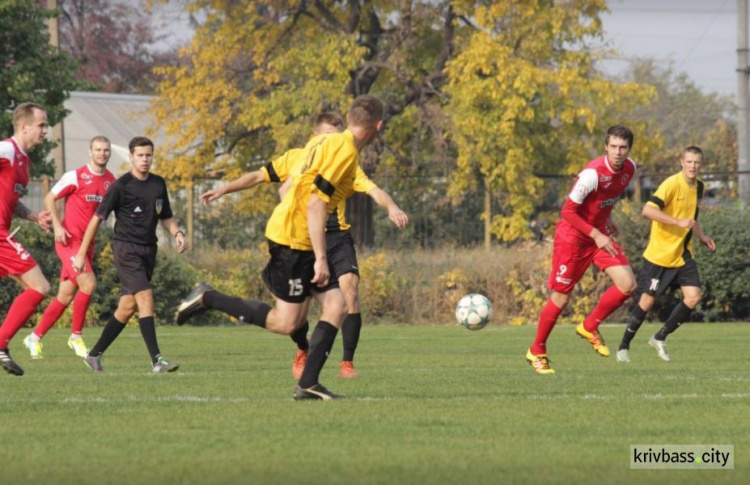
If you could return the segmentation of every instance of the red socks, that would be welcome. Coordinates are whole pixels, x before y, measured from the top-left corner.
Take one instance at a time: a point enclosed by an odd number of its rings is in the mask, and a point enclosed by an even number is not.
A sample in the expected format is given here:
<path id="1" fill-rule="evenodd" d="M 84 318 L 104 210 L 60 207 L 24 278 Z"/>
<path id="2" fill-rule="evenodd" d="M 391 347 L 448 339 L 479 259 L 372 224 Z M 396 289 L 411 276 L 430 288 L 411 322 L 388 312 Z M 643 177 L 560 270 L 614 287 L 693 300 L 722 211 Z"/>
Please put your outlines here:
<path id="1" fill-rule="evenodd" d="M 549 299 L 542 311 L 539 319 L 536 337 L 531 347 L 531 353 L 535 355 L 542 355 L 546 354 L 546 342 L 555 324 L 563 309 L 559 308 Z"/>
<path id="2" fill-rule="evenodd" d="M 67 307 L 56 298 L 54 298 L 46 308 L 41 319 L 34 330 L 34 332 L 38 337 L 42 338 L 48 331 L 58 320 Z"/>
<path id="3" fill-rule="evenodd" d="M 614 284 L 604 292 L 597 305 L 584 322 L 584 327 L 586 331 L 593 332 L 597 330 L 600 323 L 623 304 L 631 295 L 621 292 Z"/>
<path id="4" fill-rule="evenodd" d="M 26 322 L 34 312 L 39 304 L 44 300 L 45 296 L 37 291 L 29 288 L 18 295 L 10 307 L 6 317 L 0 329 L 0 349 L 7 349 L 10 341 L 17 332 Z"/>
<path id="5" fill-rule="evenodd" d="M 72 334 L 81 334 L 85 321 L 86 314 L 92 296 L 81 291 L 78 291 L 73 301 L 72 322 Z"/>

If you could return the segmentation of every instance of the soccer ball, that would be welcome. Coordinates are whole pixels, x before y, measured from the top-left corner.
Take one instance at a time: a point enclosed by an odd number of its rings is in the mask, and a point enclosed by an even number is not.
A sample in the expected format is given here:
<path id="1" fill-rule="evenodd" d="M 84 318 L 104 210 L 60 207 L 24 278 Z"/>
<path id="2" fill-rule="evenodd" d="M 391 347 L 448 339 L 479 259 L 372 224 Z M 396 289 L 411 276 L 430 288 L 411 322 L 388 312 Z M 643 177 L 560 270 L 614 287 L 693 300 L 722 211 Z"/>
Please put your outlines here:
<path id="1" fill-rule="evenodd" d="M 456 313 L 456 317 L 460 325 L 470 330 L 479 330 L 485 327 L 490 321 L 492 317 L 492 305 L 489 299 L 480 294 L 470 294 L 461 298 L 457 304 Z"/>

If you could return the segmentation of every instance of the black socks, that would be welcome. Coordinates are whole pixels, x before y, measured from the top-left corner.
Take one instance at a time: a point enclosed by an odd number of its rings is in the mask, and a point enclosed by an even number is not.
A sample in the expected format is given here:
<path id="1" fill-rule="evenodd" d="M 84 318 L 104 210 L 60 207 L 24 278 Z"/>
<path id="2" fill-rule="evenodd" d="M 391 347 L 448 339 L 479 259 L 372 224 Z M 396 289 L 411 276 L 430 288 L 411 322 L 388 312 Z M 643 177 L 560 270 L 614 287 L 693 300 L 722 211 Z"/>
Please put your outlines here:
<path id="1" fill-rule="evenodd" d="M 309 331 L 309 323 L 306 319 L 303 326 L 292 333 L 290 337 L 296 344 L 299 350 L 304 351 L 309 349 L 309 343 L 307 338 L 307 334 Z"/>
<path id="2" fill-rule="evenodd" d="M 361 314 L 359 313 L 347 315 L 342 325 L 343 350 L 343 361 L 353 361 L 355 351 L 357 347 L 360 336 L 362 321 Z"/>
<path id="3" fill-rule="evenodd" d="M 139 326 L 142 336 L 147 347 L 153 364 L 155 364 L 160 354 L 155 331 L 154 316 L 144 317 L 139 318 Z"/>
<path id="4" fill-rule="evenodd" d="M 316 326 L 312 334 L 310 341 L 310 348 L 305 368 L 299 382 L 299 387 L 306 389 L 318 384 L 319 375 L 327 359 L 336 337 L 338 329 L 328 322 L 320 320 Z"/>
<path id="5" fill-rule="evenodd" d="M 672 312 L 663 326 L 654 337 L 658 340 L 662 341 L 666 340 L 667 336 L 673 332 L 683 323 L 688 319 L 692 311 L 682 300 Z"/>
<path id="6" fill-rule="evenodd" d="M 114 341 L 119 335 L 125 327 L 124 323 L 120 322 L 112 315 L 105 326 L 99 339 L 93 348 L 89 352 L 89 356 L 97 357 L 101 355 Z"/>
<path id="7" fill-rule="evenodd" d="M 648 311 L 643 310 L 637 303 L 632 310 L 627 322 L 625 331 L 618 350 L 629 349 L 630 343 L 641 326 Z"/>
<path id="8" fill-rule="evenodd" d="M 270 306 L 262 302 L 254 300 L 242 300 L 241 298 L 229 296 L 217 291 L 211 291 L 205 293 L 203 297 L 203 302 L 206 307 L 218 310 L 235 318 L 246 323 L 253 324 L 265 329 L 266 320 L 267 316 L 271 309 Z"/>

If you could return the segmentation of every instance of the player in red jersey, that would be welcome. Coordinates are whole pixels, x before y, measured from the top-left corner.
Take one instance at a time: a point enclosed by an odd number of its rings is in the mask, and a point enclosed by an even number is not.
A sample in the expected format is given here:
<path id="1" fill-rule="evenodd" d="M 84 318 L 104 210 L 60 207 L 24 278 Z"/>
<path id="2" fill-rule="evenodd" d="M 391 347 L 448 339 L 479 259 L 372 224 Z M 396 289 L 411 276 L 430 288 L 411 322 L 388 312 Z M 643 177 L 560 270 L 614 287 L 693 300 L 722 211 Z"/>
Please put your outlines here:
<path id="1" fill-rule="evenodd" d="M 577 334 L 589 342 L 598 354 L 607 357 L 610 353 L 598 330 L 599 324 L 624 303 L 636 289 L 635 277 L 623 250 L 612 238 L 617 235 L 617 228 L 609 217 L 613 207 L 621 197 L 635 173 L 636 165 L 628 156 L 633 144 L 633 133 L 627 127 L 616 125 L 608 129 L 605 141 L 605 155 L 589 162 L 580 173 L 562 208 L 561 217 L 555 232 L 552 268 L 547 284 L 553 293 L 541 313 L 537 330 L 536 338 L 526 354 L 526 358 L 538 374 L 554 374 L 547 357 L 546 342 L 559 316 L 569 302 L 571 292 L 592 262 L 612 279 L 614 284 L 604 292 L 598 304 L 585 321 L 576 327 Z"/>
<path id="2" fill-rule="evenodd" d="M 29 178 L 31 161 L 27 153 L 44 141 L 48 128 L 47 115 L 43 106 L 33 103 L 22 103 L 16 107 L 13 113 L 14 136 L 0 142 L 0 277 L 10 276 L 22 286 L 23 290 L 13 301 L 0 328 L 0 366 L 10 374 L 21 376 L 25 371 L 11 359 L 8 348 L 10 340 L 31 316 L 50 290 L 50 285 L 35 261 L 21 244 L 13 238 L 18 229 L 11 231 L 11 223 L 14 216 L 38 223 L 45 231 L 49 231 L 50 215 L 47 211 L 33 212 L 18 200 L 25 193 Z"/>
<path id="3" fill-rule="evenodd" d="M 49 329 L 55 324 L 68 306 L 73 302 L 72 333 L 68 340 L 68 347 L 80 357 L 85 359 L 88 352 L 81 335 L 86 314 L 93 293 L 96 287 L 96 278 L 92 267 L 94 247 L 92 243 L 86 256 L 85 269 L 80 273 L 73 269 L 72 262 L 80 247 L 87 226 L 103 199 L 108 189 L 115 181 L 115 177 L 106 167 L 111 155 L 111 143 L 105 136 L 98 136 L 91 139 L 89 153 L 90 161 L 87 165 L 65 173 L 45 198 L 44 205 L 51 215 L 55 239 L 55 249 L 62 263 L 59 290 L 56 298 L 51 301 L 33 332 L 24 339 L 24 344 L 30 352 L 32 359 L 39 359 L 43 357 L 41 340 Z M 65 198 L 65 214 L 63 222 L 59 219 L 55 200 Z"/>

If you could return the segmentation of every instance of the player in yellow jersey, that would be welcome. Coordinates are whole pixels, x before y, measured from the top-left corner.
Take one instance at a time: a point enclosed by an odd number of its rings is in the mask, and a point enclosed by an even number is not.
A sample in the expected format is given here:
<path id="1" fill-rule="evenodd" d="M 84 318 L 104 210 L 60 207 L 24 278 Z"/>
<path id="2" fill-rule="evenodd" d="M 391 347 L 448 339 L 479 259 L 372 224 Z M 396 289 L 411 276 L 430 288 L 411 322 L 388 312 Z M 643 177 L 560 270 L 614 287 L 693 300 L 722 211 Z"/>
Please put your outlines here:
<path id="1" fill-rule="evenodd" d="M 679 285 L 683 294 L 683 299 L 672 312 L 659 332 L 649 339 L 649 344 L 657 351 L 659 358 L 665 361 L 671 361 L 665 345 L 666 338 L 687 320 L 701 298 L 700 280 L 697 266 L 692 255 L 692 235 L 696 236 L 699 242 L 712 251 L 717 247 L 714 240 L 704 234 L 698 221 L 698 207 L 704 191 L 704 183 L 697 178 L 703 156 L 702 150 L 696 146 L 690 146 L 685 149 L 681 158 L 681 172 L 666 179 L 643 207 L 642 214 L 652 221 L 649 242 L 644 254 L 644 265 L 639 276 L 639 287 L 640 299 L 631 312 L 617 355 L 618 362 L 630 362 L 629 345 L 658 296 L 674 285 Z"/>
<path id="2" fill-rule="evenodd" d="M 359 274 L 354 241 L 349 230 L 350 226 L 345 217 L 346 201 L 342 200 L 334 212 L 329 216 L 326 226 L 326 236 L 330 271 L 344 295 L 347 303 L 348 313 L 341 328 L 343 340 L 344 353 L 339 372 L 341 378 L 357 378 L 358 374 L 353 366 L 353 357 L 358 345 L 362 322 L 359 306 L 358 290 Z M 201 202 L 205 205 L 220 198 L 224 195 L 248 189 L 262 183 L 285 182 L 278 191 L 282 199 L 291 186 L 292 175 L 300 171 L 304 162 L 305 149 L 291 149 L 259 170 L 245 174 L 223 187 L 207 191 L 200 196 Z M 370 180 L 361 169 L 357 169 L 353 191 L 365 193 L 388 211 L 389 219 L 400 229 L 408 225 L 408 217 L 395 203 L 389 195 Z M 292 364 L 292 376 L 299 381 L 306 362 L 309 345 L 307 335 L 310 325 L 305 321 L 302 326 L 290 335 L 299 348 Z M 324 112 L 317 117 L 314 124 L 313 139 L 320 134 L 341 132 L 344 128 L 344 122 L 340 115 L 330 112 Z M 183 319 L 177 324 L 185 324 L 185 312 L 179 312 Z"/>
<path id="3" fill-rule="evenodd" d="M 358 289 L 360 278 L 355 246 L 350 230 L 351 226 L 346 219 L 346 200 L 342 200 L 334 212 L 329 215 L 326 225 L 326 239 L 332 280 L 337 282 L 346 300 L 348 312 L 341 329 L 343 341 L 343 355 L 339 370 L 339 377 L 345 379 L 359 378 L 359 374 L 354 368 L 353 360 L 359 341 L 362 324 L 359 302 Z M 387 192 L 380 188 L 368 178 L 362 170 L 358 167 L 354 183 L 354 191 L 367 194 L 379 205 L 388 211 L 389 218 L 396 227 L 403 229 L 408 223 L 408 215 L 400 209 Z M 293 377 L 299 380 L 307 358 L 307 350 L 298 340 L 304 335 L 306 340 L 306 333 L 310 326 L 306 323 L 292 336 L 298 344 L 298 350 L 292 366 Z M 292 179 L 288 179 L 278 191 L 282 198 L 291 185 Z"/>
<path id="4" fill-rule="evenodd" d="M 347 130 L 342 133 L 325 134 L 313 138 L 305 149 L 305 161 L 299 174 L 294 176 L 291 187 L 269 219 L 266 230 L 271 258 L 262 274 L 266 285 L 275 296 L 276 306 L 272 308 L 265 303 L 228 296 L 200 284 L 179 306 L 177 318 L 183 320 L 203 308 L 217 309 L 248 323 L 254 324 L 275 333 L 292 334 L 302 325 L 306 317 L 310 298 L 314 296 L 321 306 L 321 318 L 312 333 L 307 361 L 293 396 L 297 400 L 318 399 L 329 400 L 341 397 L 322 386 L 318 379 L 347 311 L 345 299 L 337 284 L 329 285 L 330 274 L 325 233 L 326 220 L 342 200 L 352 195 L 360 151 L 374 140 L 382 126 L 383 104 L 377 97 L 363 94 L 355 99 L 347 116 Z"/>

